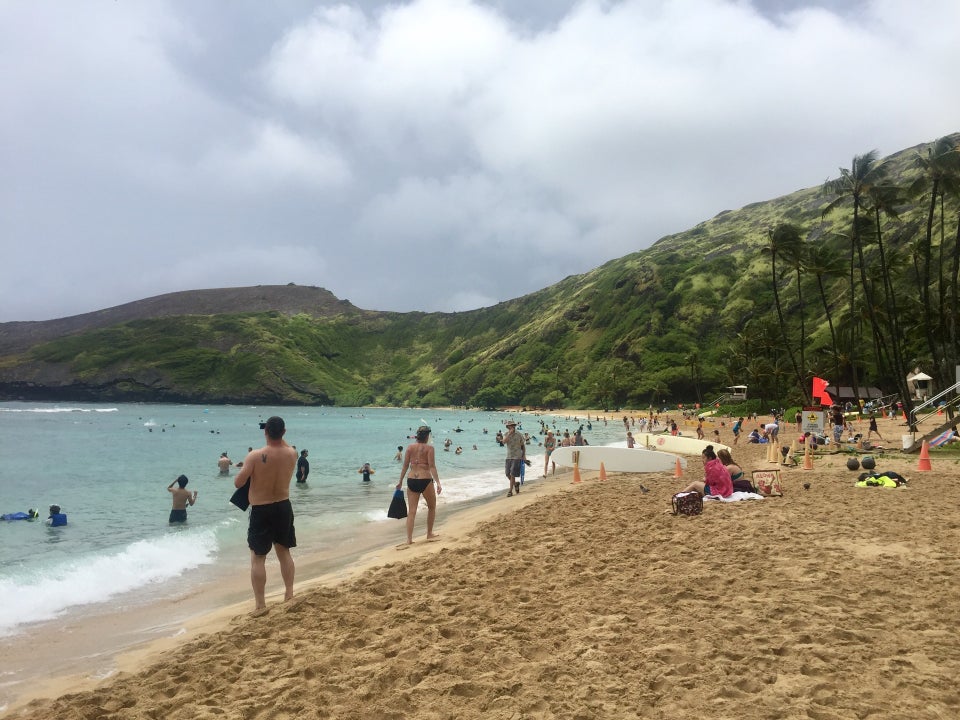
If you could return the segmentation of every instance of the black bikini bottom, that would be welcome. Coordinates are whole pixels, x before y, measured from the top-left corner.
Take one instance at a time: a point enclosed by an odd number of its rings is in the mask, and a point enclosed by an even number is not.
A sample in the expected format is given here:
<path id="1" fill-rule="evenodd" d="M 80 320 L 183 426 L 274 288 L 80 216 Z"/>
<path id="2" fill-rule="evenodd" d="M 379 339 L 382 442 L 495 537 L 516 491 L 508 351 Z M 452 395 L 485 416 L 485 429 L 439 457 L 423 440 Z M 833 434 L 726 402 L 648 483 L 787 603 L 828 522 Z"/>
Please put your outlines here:
<path id="1" fill-rule="evenodd" d="M 407 483 L 408 489 L 413 492 L 419 493 L 423 493 L 432 481 L 431 478 L 424 479 L 414 478 L 408 478 Z"/>

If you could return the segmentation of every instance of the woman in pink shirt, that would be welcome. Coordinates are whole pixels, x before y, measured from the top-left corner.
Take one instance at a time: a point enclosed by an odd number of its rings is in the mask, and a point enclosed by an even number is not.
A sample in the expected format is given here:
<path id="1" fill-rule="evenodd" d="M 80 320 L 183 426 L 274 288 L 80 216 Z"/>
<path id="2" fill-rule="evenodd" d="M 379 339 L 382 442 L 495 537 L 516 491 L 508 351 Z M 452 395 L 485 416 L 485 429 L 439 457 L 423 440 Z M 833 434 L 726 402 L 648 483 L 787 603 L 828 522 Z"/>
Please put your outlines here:
<path id="1" fill-rule="evenodd" d="M 680 492 L 690 492 L 695 491 L 702 495 L 709 495 L 723 497 L 728 497 L 734 492 L 730 474 L 724 465 L 717 456 L 712 445 L 708 445 L 702 452 L 704 463 L 705 478 L 703 482 L 697 481 L 692 482 Z"/>

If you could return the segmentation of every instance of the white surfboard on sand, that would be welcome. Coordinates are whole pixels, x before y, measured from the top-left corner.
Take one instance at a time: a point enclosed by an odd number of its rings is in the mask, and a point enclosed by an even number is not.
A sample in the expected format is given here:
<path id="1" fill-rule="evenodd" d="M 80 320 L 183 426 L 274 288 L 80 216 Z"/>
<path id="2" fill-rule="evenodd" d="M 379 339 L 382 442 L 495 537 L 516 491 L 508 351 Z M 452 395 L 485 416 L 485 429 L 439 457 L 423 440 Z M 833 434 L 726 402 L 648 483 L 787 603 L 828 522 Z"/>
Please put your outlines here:
<path id="1" fill-rule="evenodd" d="M 709 440 L 701 440 L 684 436 L 675 436 L 668 434 L 639 433 L 635 438 L 637 444 L 642 447 L 655 450 L 686 455 L 700 455 L 708 445 L 712 445 L 715 451 L 722 449 L 730 450 L 729 446 Z"/>
<path id="2" fill-rule="evenodd" d="M 596 446 L 557 447 L 551 455 L 551 460 L 559 466 L 573 467 L 576 462 L 581 470 L 599 470 L 602 461 L 605 471 L 614 472 L 659 472 L 675 470 L 677 456 L 663 452 L 656 452 L 638 448 L 631 449 L 620 447 Z M 680 458 L 681 466 L 685 468 L 685 460 Z"/>

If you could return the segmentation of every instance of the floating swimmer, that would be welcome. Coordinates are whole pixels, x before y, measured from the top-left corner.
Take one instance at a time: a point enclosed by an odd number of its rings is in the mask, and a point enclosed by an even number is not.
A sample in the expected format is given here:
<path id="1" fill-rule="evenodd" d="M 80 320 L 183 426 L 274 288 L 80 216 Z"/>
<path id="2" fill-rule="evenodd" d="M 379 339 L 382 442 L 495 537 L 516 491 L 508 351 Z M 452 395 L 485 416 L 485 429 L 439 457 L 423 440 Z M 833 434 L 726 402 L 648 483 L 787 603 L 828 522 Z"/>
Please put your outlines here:
<path id="1" fill-rule="evenodd" d="M 17 512 L 0 515 L 0 520 L 8 521 L 21 520 L 36 520 L 39 516 L 39 512 L 31 507 L 27 512 Z"/>

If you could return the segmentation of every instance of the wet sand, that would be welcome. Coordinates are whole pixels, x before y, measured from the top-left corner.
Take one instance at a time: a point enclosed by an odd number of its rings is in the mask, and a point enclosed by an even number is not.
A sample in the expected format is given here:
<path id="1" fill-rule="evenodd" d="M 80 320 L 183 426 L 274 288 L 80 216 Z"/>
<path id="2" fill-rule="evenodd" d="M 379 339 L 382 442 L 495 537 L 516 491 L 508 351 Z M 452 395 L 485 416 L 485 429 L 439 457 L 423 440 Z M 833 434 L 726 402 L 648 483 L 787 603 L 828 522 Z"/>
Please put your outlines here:
<path id="1" fill-rule="evenodd" d="M 100 683 L 90 678 L 59 679 L 44 689 L 50 695 L 6 714 L 31 718 L 599 718 L 943 718 L 960 716 L 960 650 L 953 619 L 960 607 L 958 455 L 932 455 L 933 472 L 917 472 L 918 456 L 875 452 L 879 467 L 910 477 L 907 488 L 857 488 L 845 454 L 817 456 L 812 470 L 782 468 L 785 497 L 735 503 L 707 503 L 700 517 L 668 515 L 671 494 L 689 480 L 703 478 L 700 458 L 689 458 L 685 474 L 612 474 L 601 484 L 591 472 L 574 486 L 569 473 L 531 484 L 518 496 L 500 498 L 438 522 L 439 541 L 372 552 L 350 572 L 302 583 L 294 600 L 285 604 L 272 594 L 267 615 L 253 618 L 245 602 L 193 620 L 166 639 L 120 661 L 125 671 Z M 766 461 L 765 446 L 739 446 L 733 452 L 746 470 L 778 467 Z M 900 425 L 890 420 L 880 424 L 889 446 L 899 447 Z M 268 567 L 274 591 L 279 575 L 274 561 Z"/>

